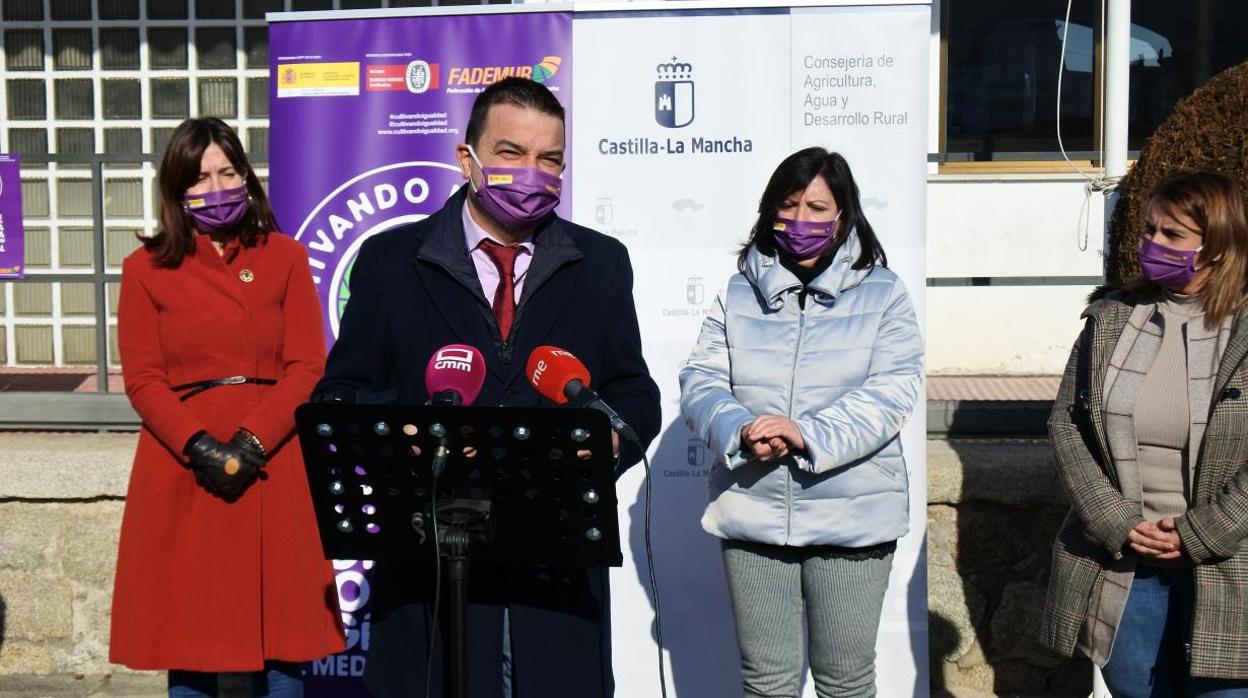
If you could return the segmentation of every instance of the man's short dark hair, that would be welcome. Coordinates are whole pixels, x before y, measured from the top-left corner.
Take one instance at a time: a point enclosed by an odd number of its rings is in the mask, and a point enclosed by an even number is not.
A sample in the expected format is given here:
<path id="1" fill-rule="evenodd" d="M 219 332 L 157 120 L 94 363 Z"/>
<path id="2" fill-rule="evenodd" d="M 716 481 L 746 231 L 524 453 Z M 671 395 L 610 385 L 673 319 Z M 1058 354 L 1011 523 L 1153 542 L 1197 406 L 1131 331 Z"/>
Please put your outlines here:
<path id="1" fill-rule="evenodd" d="M 530 79 L 517 77 L 508 77 L 492 84 L 477 96 L 474 102 L 466 129 L 465 142 L 475 148 L 484 129 L 489 109 L 496 104 L 507 103 L 523 108 L 534 109 L 542 113 L 557 117 L 564 123 L 564 108 L 550 90 L 543 85 Z"/>

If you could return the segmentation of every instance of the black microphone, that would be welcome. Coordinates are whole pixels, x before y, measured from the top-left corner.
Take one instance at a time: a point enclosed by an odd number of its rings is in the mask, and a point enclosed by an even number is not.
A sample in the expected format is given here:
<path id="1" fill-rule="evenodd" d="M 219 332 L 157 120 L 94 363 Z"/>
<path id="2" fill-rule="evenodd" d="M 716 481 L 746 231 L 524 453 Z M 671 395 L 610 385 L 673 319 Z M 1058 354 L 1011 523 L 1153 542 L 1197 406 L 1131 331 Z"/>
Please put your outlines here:
<path id="1" fill-rule="evenodd" d="M 463 396 L 459 393 L 453 390 L 444 390 L 433 394 L 430 399 L 430 404 L 436 406 L 463 406 Z"/>
<path id="2" fill-rule="evenodd" d="M 574 407 L 584 407 L 597 410 L 603 413 L 608 417 L 611 427 L 623 437 L 636 444 L 640 445 L 640 439 L 636 433 L 613 408 L 608 405 L 597 393 L 574 378 L 565 385 L 564 392 L 568 399 L 568 405 Z"/>

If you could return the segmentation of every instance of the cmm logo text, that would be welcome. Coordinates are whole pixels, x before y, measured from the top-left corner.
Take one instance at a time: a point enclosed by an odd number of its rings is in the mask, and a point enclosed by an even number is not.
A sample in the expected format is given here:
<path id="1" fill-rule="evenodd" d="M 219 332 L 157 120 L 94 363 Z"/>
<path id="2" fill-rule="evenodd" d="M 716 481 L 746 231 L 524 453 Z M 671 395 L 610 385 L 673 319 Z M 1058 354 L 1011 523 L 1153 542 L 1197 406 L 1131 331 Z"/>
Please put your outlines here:
<path id="1" fill-rule="evenodd" d="M 434 368 L 438 370 L 457 370 L 467 372 L 472 372 L 473 353 L 471 349 L 466 347 L 447 347 L 437 351 Z"/>

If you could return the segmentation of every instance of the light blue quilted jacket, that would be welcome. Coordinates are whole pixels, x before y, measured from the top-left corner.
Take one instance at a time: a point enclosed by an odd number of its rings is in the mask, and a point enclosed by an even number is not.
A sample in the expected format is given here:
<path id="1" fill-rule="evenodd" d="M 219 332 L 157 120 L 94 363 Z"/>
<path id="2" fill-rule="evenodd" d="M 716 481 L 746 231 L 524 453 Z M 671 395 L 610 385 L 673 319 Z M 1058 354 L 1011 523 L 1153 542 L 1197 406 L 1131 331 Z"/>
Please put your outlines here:
<path id="1" fill-rule="evenodd" d="M 861 547 L 899 539 L 908 529 L 908 477 L 898 433 L 914 410 L 922 386 L 923 342 L 911 300 L 898 276 L 882 266 L 860 271 L 850 268 L 861 249 L 852 230 L 832 265 L 811 282 L 804 312 L 796 299 L 802 283 L 775 259 L 750 249 L 744 271 L 733 276 L 703 324 L 699 340 L 680 376 L 682 416 L 717 458 L 709 478 L 710 500 L 702 521 L 705 530 L 721 538 L 790 546 L 829 545 Z M 741 427 L 763 414 L 786 415 L 799 426 L 807 450 L 773 463 L 759 463 L 740 443 Z"/>

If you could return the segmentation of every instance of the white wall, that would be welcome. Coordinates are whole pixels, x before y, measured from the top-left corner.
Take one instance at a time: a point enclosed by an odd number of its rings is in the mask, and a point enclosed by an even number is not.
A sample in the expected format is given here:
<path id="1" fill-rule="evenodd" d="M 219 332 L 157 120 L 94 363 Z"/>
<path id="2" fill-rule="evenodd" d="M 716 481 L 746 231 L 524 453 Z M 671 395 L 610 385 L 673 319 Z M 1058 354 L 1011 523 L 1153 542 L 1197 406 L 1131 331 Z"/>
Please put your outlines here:
<path id="1" fill-rule="evenodd" d="M 1086 201 L 1082 177 L 1038 175 L 930 175 L 927 188 L 927 274 L 930 279 L 980 277 L 1011 277 L 1100 276 L 1103 258 L 1104 202 L 1099 192 Z M 928 368 L 930 374 L 1060 374 L 1080 325 L 1079 315 L 1094 285 L 1036 285 L 945 286 L 927 287 Z"/>
<path id="2" fill-rule="evenodd" d="M 577 17 L 573 28 L 576 60 L 572 135 L 576 174 L 573 217 L 618 238 L 628 246 L 635 274 L 634 294 L 646 359 L 663 396 L 664 428 L 653 446 L 653 556 L 662 603 L 671 695 L 688 698 L 740 695 L 739 658 L 717 542 L 698 523 L 706 501 L 706 477 L 713 458 L 679 418 L 677 375 L 699 333 L 704 316 L 734 268 L 733 251 L 748 234 L 763 186 L 779 161 L 797 149 L 814 143 L 841 151 L 852 165 L 864 204 L 897 272 L 912 292 L 920 322 L 924 316 L 927 95 L 930 19 L 924 6 L 873 7 L 874 0 L 855 0 L 855 6 L 803 7 L 788 13 L 732 12 L 691 16 L 677 12 L 617 13 Z M 910 472 L 910 532 L 899 541 L 877 643 L 881 696 L 928 695 L 926 567 L 923 550 L 925 516 L 925 411 L 920 408 L 901 434 Z M 617 482 L 626 541 L 624 567 L 612 570 L 612 624 L 617 695 L 628 698 L 658 696 L 652 633 L 654 602 L 646 579 L 641 471 L 636 467 Z M 657 119 L 658 66 L 683 65 L 675 97 L 692 118 L 687 129 Z M 749 142 L 748 149 L 700 154 L 691 144 L 696 137 Z M 861 68 L 827 68 L 819 64 L 842 57 L 860 58 Z M 866 81 L 832 88 L 824 78 L 842 78 L 849 71 Z M 808 680 L 801 695 L 814 698 L 814 684 Z M 634 150 L 628 143 L 655 144 Z M 751 37 L 746 49 L 737 38 Z"/>

